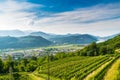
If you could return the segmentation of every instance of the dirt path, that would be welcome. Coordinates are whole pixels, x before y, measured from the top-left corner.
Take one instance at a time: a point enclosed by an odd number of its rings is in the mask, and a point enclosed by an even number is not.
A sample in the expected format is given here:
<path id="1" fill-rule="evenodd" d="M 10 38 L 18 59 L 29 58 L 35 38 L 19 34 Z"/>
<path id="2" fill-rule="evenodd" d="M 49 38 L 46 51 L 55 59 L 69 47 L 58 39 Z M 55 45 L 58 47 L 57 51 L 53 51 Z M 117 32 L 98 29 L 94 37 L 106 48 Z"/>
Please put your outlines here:
<path id="1" fill-rule="evenodd" d="M 42 78 L 34 75 L 32 72 L 30 75 L 29 73 L 29 77 L 33 80 L 46 80 Z"/>

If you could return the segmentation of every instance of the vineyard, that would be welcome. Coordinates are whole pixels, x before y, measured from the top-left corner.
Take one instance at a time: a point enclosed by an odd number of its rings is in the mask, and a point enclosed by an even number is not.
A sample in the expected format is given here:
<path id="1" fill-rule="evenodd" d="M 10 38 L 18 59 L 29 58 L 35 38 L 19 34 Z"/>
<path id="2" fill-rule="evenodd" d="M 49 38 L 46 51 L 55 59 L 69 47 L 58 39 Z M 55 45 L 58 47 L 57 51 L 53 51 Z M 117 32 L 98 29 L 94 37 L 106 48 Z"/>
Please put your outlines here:
<path id="1" fill-rule="evenodd" d="M 120 78 L 118 77 L 117 76 L 120 74 L 118 74 L 116 72 L 120 73 L 116 70 L 119 70 L 120 62 L 119 63 L 120 60 L 118 59 L 120 57 L 118 56 L 113 56 L 107 55 L 105 56 L 89 57 L 84 57 L 80 56 L 68 58 L 63 59 L 51 62 L 48 64 L 44 64 L 42 65 L 38 68 L 37 69 L 34 73 L 34 75 L 41 77 L 42 77 L 46 80 L 48 77 L 48 73 L 50 77 L 50 80 L 103 80 L 101 79 L 110 80 L 108 79 L 106 78 L 108 77 L 113 77 L 113 73 L 114 74 L 115 72 L 117 74 L 116 75 L 114 75 L 117 78 Z M 116 71 L 112 70 L 114 69 L 115 66 Z M 111 79 L 113 80 L 117 80 L 119 79 Z M 111 72 L 111 74 L 108 73 Z M 117 60 L 118 60 L 119 60 L 118 62 Z"/>
<path id="2" fill-rule="evenodd" d="M 120 80 L 120 58 L 119 54 L 115 55 L 115 54 L 113 55 L 96 56 L 92 57 L 88 56 L 82 56 L 68 57 L 66 58 L 53 61 L 49 61 L 49 63 L 45 63 L 40 66 L 33 72 L 14 72 L 12 76 L 9 75 L 11 74 L 1 74 L 0 76 L 0 80 L 116 80 Z M 13 78 L 14 76 L 14 79 Z"/>

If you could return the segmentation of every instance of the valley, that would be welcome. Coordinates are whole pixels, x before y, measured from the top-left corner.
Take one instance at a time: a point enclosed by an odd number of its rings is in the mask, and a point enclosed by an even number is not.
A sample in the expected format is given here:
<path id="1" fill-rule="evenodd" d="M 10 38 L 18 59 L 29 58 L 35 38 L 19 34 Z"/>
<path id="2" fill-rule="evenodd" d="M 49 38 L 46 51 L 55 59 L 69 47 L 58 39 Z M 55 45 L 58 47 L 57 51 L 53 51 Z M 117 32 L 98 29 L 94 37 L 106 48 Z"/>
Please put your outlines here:
<path id="1" fill-rule="evenodd" d="M 0 80 L 102 80 L 109 80 L 109 78 L 113 80 L 119 80 L 119 65 L 120 53 L 119 48 L 120 50 L 120 45 L 119 39 L 120 41 L 120 35 L 103 42 L 98 43 L 94 42 L 87 44 L 56 44 L 54 45 L 33 47 L 33 44 L 31 47 L 21 48 L 11 48 L 1 49 L 0 52 L 0 58 L 1 56 L 0 63 L 0 69 L 1 67 L 0 74 Z M 25 37 L 21 37 L 22 43 L 25 39 L 25 42 L 30 42 L 30 46 L 32 44 L 31 41 L 36 42 L 43 40 L 43 41 L 45 40 L 41 37 L 37 36 L 27 36 Z M 16 41 L 18 39 L 11 37 L 7 38 L 2 40 L 5 41 L 10 40 L 14 42 L 13 39 Z M 29 44 L 25 43 L 23 44 L 25 45 L 29 45 Z M 111 75 L 115 74 L 114 75 L 114 76 Z"/>
<path id="2" fill-rule="evenodd" d="M 32 56 L 39 57 L 49 55 L 46 53 L 50 52 L 50 54 L 54 55 L 59 52 L 76 52 L 74 51 L 79 50 L 85 47 L 87 45 L 81 45 L 77 44 L 79 45 L 75 44 L 77 45 L 73 44 L 68 44 L 70 45 L 59 45 L 44 47 L 39 47 L 33 48 L 19 49 L 1 49 L 0 52 L 0 56 L 4 61 L 6 59 L 9 54 L 14 60 L 19 60 L 23 58 L 31 58 Z"/>

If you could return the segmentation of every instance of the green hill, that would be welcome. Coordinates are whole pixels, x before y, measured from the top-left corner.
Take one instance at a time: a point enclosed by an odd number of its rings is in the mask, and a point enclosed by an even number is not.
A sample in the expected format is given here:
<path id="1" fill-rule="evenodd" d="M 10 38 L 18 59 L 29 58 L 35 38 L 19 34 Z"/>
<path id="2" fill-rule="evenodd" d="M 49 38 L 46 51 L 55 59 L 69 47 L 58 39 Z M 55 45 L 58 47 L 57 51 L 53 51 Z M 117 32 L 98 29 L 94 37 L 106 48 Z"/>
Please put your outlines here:
<path id="1" fill-rule="evenodd" d="M 68 35 L 59 37 L 51 38 L 50 40 L 56 43 L 57 44 L 88 44 L 92 42 L 96 42 L 97 40 L 97 38 L 93 36 L 86 34 L 80 35 L 78 34 L 74 35 L 76 34 L 72 35 Z"/>
<path id="2" fill-rule="evenodd" d="M 120 48 L 120 35 L 119 35 L 115 37 L 106 41 L 102 43 L 98 44 L 98 46 L 110 46 L 115 49 L 118 48 Z"/>
<path id="3" fill-rule="evenodd" d="M 25 48 L 34 47 L 47 46 L 53 43 L 39 36 L 32 36 L 18 37 L 12 37 L 8 36 L 6 37 L 0 37 L 0 47 L 1 49 L 8 48 Z"/>
<path id="4" fill-rule="evenodd" d="M 79 51 L 77 51 L 78 55 L 90 56 L 94 56 L 108 54 L 114 54 L 116 49 L 119 49 L 120 47 L 120 35 L 117 36 L 104 42 L 96 44 L 94 41 L 92 44 L 91 44 L 87 46 L 83 49 Z"/>

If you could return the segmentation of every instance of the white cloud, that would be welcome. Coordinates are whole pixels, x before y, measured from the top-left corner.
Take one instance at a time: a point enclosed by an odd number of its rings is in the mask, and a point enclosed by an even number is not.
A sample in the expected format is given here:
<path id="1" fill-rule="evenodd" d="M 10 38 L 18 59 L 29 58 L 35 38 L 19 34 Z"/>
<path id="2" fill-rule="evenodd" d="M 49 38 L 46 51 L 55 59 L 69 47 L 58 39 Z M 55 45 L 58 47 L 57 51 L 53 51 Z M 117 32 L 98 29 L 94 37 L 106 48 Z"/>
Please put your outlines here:
<path id="1" fill-rule="evenodd" d="M 51 16 L 49 17 L 38 18 L 36 14 L 38 12 L 28 12 L 28 11 L 37 7 L 43 7 L 43 5 L 40 5 L 27 2 L 24 1 L 20 2 L 16 0 L 7 0 L 3 2 L 0 2 L 0 30 L 11 29 L 29 30 L 38 30 L 52 33 L 56 33 L 60 34 L 65 33 L 87 33 L 95 35 L 99 35 L 102 36 L 120 32 L 120 3 L 109 4 L 93 6 L 93 7 L 78 9 L 72 11 L 68 11 L 60 13 L 53 13 L 53 14 L 45 12 L 47 13 L 44 14 L 44 12 L 40 11 L 40 15 L 45 15 L 49 14 Z M 114 19 L 115 18 L 117 19 Z"/>
<path id="2" fill-rule="evenodd" d="M 38 16 L 34 15 L 37 13 L 34 12 L 29 12 L 26 10 L 30 10 L 30 9 L 42 6 L 42 5 L 35 4 L 26 2 L 19 2 L 16 0 L 7 0 L 5 1 L 0 3 L 0 28 L 1 30 L 6 29 L 27 29 L 31 28 L 31 27 L 30 23 Z"/>
<path id="3" fill-rule="evenodd" d="M 54 14 L 50 17 L 45 17 L 47 18 L 40 19 L 37 21 L 35 21 L 35 26 L 44 26 L 39 28 L 40 29 L 43 31 L 54 33 L 59 33 L 57 34 L 64 33 L 85 33 L 102 36 L 109 35 L 120 32 L 120 3 L 114 3 L 116 4 L 100 5 L 99 5 L 87 8 L 79 9 L 72 11 L 65 12 Z"/>
<path id="4" fill-rule="evenodd" d="M 38 23 L 44 23 L 42 24 L 47 23 L 76 23 L 74 22 L 78 23 L 93 22 L 100 21 L 108 19 L 115 18 L 119 16 L 120 18 L 120 3 L 116 3 L 116 4 L 100 5 L 95 6 L 87 8 L 78 9 L 73 11 L 64 12 L 51 15 L 53 16 L 51 17 L 47 17 L 39 20 Z"/>
<path id="5" fill-rule="evenodd" d="M 4 12 L 2 13 L 10 12 L 14 12 L 22 10 L 26 10 L 32 8 L 40 6 L 40 5 L 30 3 L 26 2 L 19 2 L 16 0 L 7 0 L 4 2 L 0 3 L 0 11 Z"/>
<path id="6" fill-rule="evenodd" d="M 119 33 L 120 33 L 120 19 L 113 19 L 115 20 L 110 20 L 97 22 L 88 24 L 82 24 L 76 23 L 78 24 L 73 23 L 75 24 L 71 23 L 67 24 L 62 24 L 50 25 L 42 27 L 41 26 L 39 30 L 48 32 L 53 33 L 61 34 L 72 33 L 77 33 L 86 34 L 90 34 L 98 36 L 105 36 L 114 34 Z"/>

